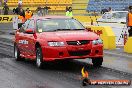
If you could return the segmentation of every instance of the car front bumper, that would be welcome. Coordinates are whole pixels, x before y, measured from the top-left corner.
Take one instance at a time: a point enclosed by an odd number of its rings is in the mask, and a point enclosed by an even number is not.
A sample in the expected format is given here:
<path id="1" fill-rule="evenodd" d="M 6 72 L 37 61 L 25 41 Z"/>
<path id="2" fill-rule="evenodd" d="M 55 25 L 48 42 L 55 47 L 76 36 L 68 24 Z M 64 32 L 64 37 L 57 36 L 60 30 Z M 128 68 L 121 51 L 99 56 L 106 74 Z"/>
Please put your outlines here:
<path id="1" fill-rule="evenodd" d="M 94 58 L 103 57 L 103 45 L 99 44 L 101 45 L 97 45 L 91 46 L 93 45 L 85 46 L 87 45 L 76 46 L 72 46 L 58 47 L 52 47 L 48 46 L 42 47 L 43 59 L 43 60 L 47 61 L 51 61 L 59 59 L 81 59 L 90 58 Z"/>

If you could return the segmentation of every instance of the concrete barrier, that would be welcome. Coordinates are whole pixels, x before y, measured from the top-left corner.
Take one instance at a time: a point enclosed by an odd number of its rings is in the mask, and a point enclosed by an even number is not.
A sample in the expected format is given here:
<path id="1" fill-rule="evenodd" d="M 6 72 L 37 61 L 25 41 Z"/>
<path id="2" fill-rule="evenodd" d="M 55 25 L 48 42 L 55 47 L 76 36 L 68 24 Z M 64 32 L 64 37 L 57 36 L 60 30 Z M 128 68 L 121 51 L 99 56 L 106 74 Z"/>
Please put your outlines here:
<path id="1" fill-rule="evenodd" d="M 113 31 L 112 32 L 112 28 L 107 26 L 87 26 L 86 28 L 90 31 L 92 31 L 99 35 L 100 37 L 103 41 L 104 49 L 110 49 L 108 50 L 116 49 L 116 37 Z"/>
<path id="2" fill-rule="evenodd" d="M 124 46 L 124 52 L 128 53 L 132 53 L 132 37 L 128 37 L 128 39 L 125 45 Z"/>

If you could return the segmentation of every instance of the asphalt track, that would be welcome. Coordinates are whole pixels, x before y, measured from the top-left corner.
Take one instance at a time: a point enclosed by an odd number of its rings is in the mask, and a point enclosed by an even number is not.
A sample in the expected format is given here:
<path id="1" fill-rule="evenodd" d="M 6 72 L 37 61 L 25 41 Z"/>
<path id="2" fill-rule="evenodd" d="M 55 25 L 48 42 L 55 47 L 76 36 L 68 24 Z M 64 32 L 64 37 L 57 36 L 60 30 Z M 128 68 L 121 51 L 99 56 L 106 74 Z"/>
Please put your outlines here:
<path id="1" fill-rule="evenodd" d="M 21 61 L 15 61 L 14 57 L 13 56 L 13 43 L 12 41 L 13 35 L 9 35 L 9 33 L 7 33 L 7 30 L 2 30 L 2 32 L 0 32 L 0 88 L 82 88 L 84 87 L 80 84 L 82 83 L 81 76 L 81 70 L 84 66 L 89 73 L 89 78 L 92 79 L 127 79 L 132 80 L 132 73 L 127 72 L 112 68 L 111 66 L 105 65 L 99 68 L 94 68 L 91 63 L 92 62 L 83 62 L 82 60 L 78 61 L 79 60 L 65 61 L 49 62 L 44 65 L 44 69 L 39 69 L 35 66 L 35 62 L 27 60 Z M 94 86 L 89 85 L 83 88 L 132 88 L 132 86 Z M 3 38 L 2 35 L 6 36 L 6 38 Z M 105 58 L 109 57 L 110 56 L 105 56 Z M 0 28 L 4 25 L 0 26 Z"/>

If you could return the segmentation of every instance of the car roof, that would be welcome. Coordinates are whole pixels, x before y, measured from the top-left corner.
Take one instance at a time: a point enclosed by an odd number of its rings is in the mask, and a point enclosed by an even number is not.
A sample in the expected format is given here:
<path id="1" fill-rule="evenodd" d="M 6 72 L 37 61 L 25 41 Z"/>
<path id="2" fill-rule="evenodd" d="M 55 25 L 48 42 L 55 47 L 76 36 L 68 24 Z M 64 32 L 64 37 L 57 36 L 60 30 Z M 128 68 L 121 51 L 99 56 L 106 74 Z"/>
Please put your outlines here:
<path id="1" fill-rule="evenodd" d="M 34 20 L 41 19 L 70 19 L 72 17 L 64 16 L 50 16 L 49 15 L 45 16 L 39 17 L 41 16 L 35 16 L 30 19 L 36 19 Z"/>

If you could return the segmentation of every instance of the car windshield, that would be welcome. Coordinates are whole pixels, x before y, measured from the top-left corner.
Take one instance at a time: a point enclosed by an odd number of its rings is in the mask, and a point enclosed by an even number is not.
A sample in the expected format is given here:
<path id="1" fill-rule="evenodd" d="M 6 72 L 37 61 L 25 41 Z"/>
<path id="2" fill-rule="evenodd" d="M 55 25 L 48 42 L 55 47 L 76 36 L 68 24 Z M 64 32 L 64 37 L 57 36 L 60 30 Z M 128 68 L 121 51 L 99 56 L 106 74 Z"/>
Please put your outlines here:
<path id="1" fill-rule="evenodd" d="M 113 13 L 106 13 L 101 17 L 104 19 L 116 19 L 125 18 L 127 16 L 127 12 L 117 12 Z"/>
<path id="2" fill-rule="evenodd" d="M 38 32 L 42 32 L 53 31 L 59 31 L 74 30 L 84 30 L 85 28 L 81 23 L 74 19 L 47 19 L 45 20 L 38 20 L 37 22 L 37 26 Z"/>
<path id="3" fill-rule="evenodd" d="M 127 12 L 116 12 L 118 13 L 113 13 L 113 16 L 111 17 L 116 18 L 125 18 L 127 16 Z"/>

